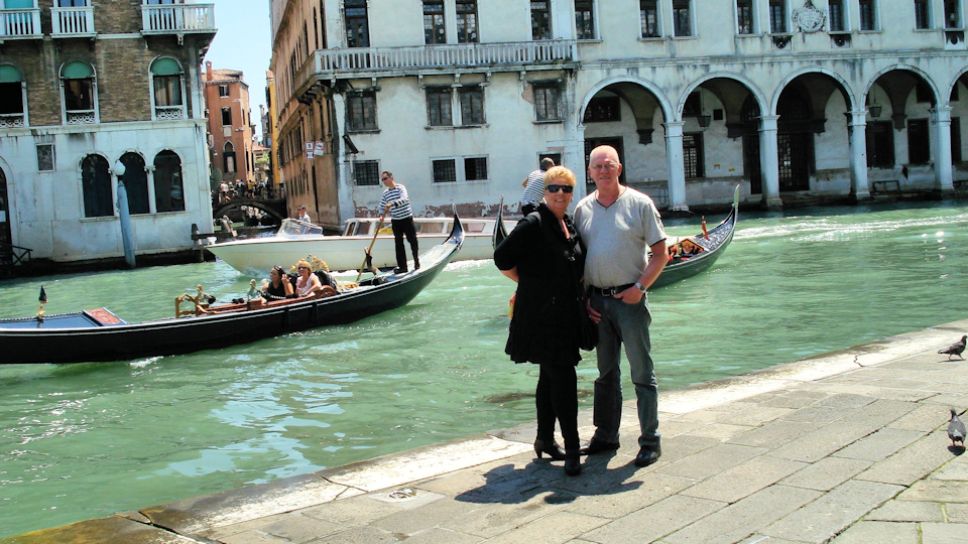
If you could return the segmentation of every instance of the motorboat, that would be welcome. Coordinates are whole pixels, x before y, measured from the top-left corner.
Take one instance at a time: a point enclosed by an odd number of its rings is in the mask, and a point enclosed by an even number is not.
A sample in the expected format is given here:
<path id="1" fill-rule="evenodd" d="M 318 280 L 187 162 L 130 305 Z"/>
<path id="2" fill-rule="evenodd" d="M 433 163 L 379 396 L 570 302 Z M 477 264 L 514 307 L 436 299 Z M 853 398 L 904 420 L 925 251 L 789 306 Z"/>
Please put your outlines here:
<path id="1" fill-rule="evenodd" d="M 389 221 L 381 222 L 379 217 L 360 217 L 347 220 L 341 235 L 325 235 L 319 226 L 294 219 L 285 219 L 274 236 L 226 241 L 209 245 L 207 249 L 231 267 L 245 274 L 261 276 L 274 266 L 312 257 L 323 259 L 332 270 L 356 270 L 364 268 L 365 249 L 372 243 L 372 265 L 377 268 L 396 267 L 394 239 Z M 491 239 L 494 228 L 494 218 L 461 219 L 464 235 L 464 244 L 456 260 L 471 260 L 490 259 L 493 255 Z M 419 246 L 424 247 L 439 245 L 448 239 L 453 228 L 453 218 L 414 218 Z"/>

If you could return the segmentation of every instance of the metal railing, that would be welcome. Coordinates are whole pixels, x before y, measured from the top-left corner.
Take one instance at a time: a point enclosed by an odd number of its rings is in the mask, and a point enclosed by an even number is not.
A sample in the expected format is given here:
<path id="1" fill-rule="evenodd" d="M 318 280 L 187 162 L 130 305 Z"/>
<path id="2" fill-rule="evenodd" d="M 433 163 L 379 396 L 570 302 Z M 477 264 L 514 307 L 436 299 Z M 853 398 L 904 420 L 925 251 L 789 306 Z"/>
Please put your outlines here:
<path id="1" fill-rule="evenodd" d="M 9 39 L 38 38 L 42 37 L 40 14 L 40 8 L 35 8 L 31 9 L 0 9 L 0 40 Z"/>
<path id="2" fill-rule="evenodd" d="M 164 5 L 142 5 L 142 27 L 144 33 L 153 34 L 165 34 L 189 32 L 214 32 L 216 29 L 214 11 L 214 4 L 168 4 Z"/>
<path id="3" fill-rule="evenodd" d="M 25 117 L 23 113 L 16 113 L 14 114 L 0 114 L 0 128 L 23 128 L 25 125 Z"/>
<path id="4" fill-rule="evenodd" d="M 95 35 L 94 19 L 94 6 L 88 6 L 86 7 L 51 7 L 52 37 L 75 36 Z"/>
<path id="5" fill-rule="evenodd" d="M 320 74 L 361 71 L 370 72 L 442 68 L 501 67 L 517 67 L 525 65 L 566 63 L 578 60 L 577 40 L 544 40 L 538 41 L 493 43 L 448 44 L 378 48 L 361 48 L 316 50 L 312 64 L 315 73 Z"/>

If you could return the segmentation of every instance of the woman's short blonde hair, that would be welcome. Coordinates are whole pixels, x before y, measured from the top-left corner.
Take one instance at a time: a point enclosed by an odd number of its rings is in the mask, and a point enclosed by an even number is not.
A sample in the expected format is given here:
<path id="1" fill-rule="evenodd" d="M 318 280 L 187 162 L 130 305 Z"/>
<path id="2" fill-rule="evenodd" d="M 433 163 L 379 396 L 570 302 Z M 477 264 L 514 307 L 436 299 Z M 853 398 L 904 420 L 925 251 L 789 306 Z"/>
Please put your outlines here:
<path id="1" fill-rule="evenodd" d="M 546 171 L 544 177 L 544 184 L 546 188 L 550 184 L 560 184 L 564 183 L 573 186 L 576 184 L 576 178 L 573 172 L 565 166 L 555 166 Z"/>
<path id="2" fill-rule="evenodd" d="M 312 271 L 312 269 L 310 265 L 310 263 L 305 260 L 301 260 L 297 262 L 296 266 L 297 270 L 300 268 L 305 268 L 311 271 Z"/>

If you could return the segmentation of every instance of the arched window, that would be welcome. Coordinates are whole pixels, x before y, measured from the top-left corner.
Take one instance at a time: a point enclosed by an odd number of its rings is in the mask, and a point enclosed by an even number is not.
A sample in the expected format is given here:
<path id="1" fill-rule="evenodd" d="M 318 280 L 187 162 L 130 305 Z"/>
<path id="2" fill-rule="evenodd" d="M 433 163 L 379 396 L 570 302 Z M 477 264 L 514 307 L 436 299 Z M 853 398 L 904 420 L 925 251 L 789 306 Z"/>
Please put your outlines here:
<path id="1" fill-rule="evenodd" d="M 234 146 L 231 142 L 226 142 L 224 147 L 223 156 L 223 172 L 228 173 L 233 173 L 237 172 L 236 157 Z"/>
<path id="2" fill-rule="evenodd" d="M 152 82 L 152 90 L 154 106 L 154 118 L 159 119 L 184 119 L 184 102 L 182 88 L 182 68 L 176 60 L 166 57 L 157 59 L 151 64 L 150 71 Z"/>
<path id="3" fill-rule="evenodd" d="M 1 64 L 0 69 L 0 128 L 19 127 L 25 126 L 25 106 L 23 76 L 17 68 L 8 64 Z"/>
<path id="4" fill-rule="evenodd" d="M 180 157 L 169 149 L 159 153 L 154 160 L 154 189 L 157 212 L 185 211 L 184 197 L 184 190 Z"/>
<path id="5" fill-rule="evenodd" d="M 128 152 L 122 156 L 120 160 L 125 167 L 125 173 L 123 177 L 126 191 L 129 212 L 132 214 L 145 214 L 149 212 L 148 183 L 144 160 L 140 154 L 132 152 Z"/>
<path id="6" fill-rule="evenodd" d="M 95 74 L 93 69 L 89 64 L 75 61 L 64 65 L 61 72 L 64 112 L 64 122 L 69 125 L 78 124 L 88 124 L 97 122 L 96 105 L 96 95 Z"/>
<path id="7" fill-rule="evenodd" d="M 82 162 L 82 183 L 85 217 L 94 217 L 113 216 L 111 178 L 107 161 L 103 156 L 91 154 L 84 158 Z"/>

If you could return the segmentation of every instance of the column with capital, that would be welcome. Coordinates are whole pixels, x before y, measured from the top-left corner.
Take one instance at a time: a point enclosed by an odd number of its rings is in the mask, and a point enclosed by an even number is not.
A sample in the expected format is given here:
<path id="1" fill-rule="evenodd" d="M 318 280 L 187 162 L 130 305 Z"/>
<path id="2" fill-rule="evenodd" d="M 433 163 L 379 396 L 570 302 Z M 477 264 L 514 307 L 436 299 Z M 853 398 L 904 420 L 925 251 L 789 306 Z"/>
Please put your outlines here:
<path id="1" fill-rule="evenodd" d="M 851 195 L 856 202 L 871 199 L 869 186 L 866 147 L 866 109 L 848 111 L 850 132 L 850 162 L 851 184 Z"/>
<path id="2" fill-rule="evenodd" d="M 686 200 L 683 143 L 683 121 L 664 123 L 666 147 L 668 178 L 668 206 L 671 211 L 688 211 L 688 206 Z"/>
<path id="3" fill-rule="evenodd" d="M 777 136 L 779 115 L 766 115 L 760 117 L 760 161 L 762 185 L 763 200 L 767 208 L 774 209 L 782 208 L 782 201 L 780 197 L 779 186 L 778 143 Z"/>
<path id="4" fill-rule="evenodd" d="M 934 166 L 937 189 L 944 193 L 953 191 L 952 157 L 951 148 L 951 106 L 940 106 L 931 110 L 931 119 L 935 134 L 934 159 Z"/>

